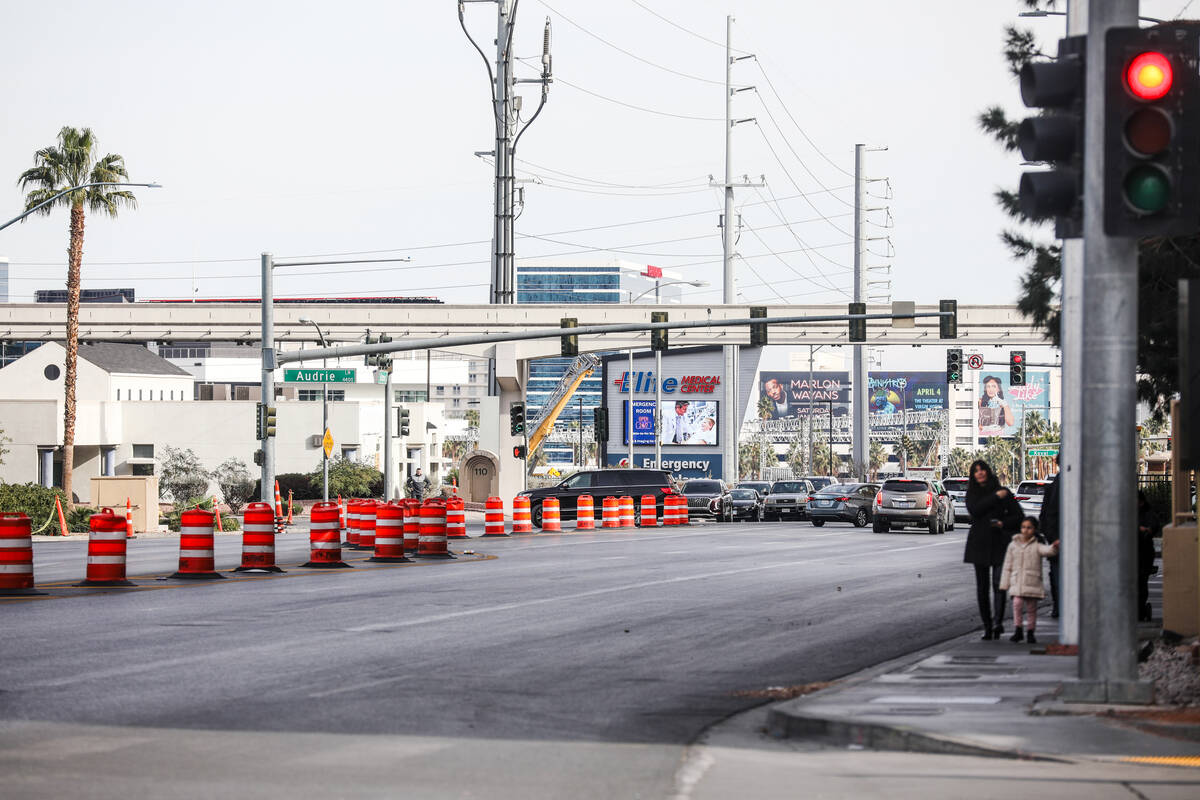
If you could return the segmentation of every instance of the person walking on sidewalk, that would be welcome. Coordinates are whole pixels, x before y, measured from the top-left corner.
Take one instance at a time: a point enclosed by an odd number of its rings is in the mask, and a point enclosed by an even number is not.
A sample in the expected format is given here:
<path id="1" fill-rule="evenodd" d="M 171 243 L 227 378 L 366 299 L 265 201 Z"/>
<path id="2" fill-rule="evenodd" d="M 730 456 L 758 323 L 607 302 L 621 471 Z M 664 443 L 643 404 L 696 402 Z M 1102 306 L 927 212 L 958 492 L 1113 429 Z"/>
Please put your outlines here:
<path id="1" fill-rule="evenodd" d="M 422 469 L 417 467 L 414 474 L 409 476 L 406 485 L 406 493 L 409 498 L 419 500 L 423 500 L 429 492 L 431 487 L 430 481 L 422 473 Z"/>
<path id="2" fill-rule="evenodd" d="M 971 526 L 966 540 L 964 562 L 974 565 L 978 606 L 984 627 L 983 640 L 997 639 L 1003 632 L 1005 593 L 1000 587 L 1001 571 L 1009 542 L 1019 526 L 1023 515 L 1019 504 L 1010 490 L 1001 486 L 989 465 L 984 460 L 975 460 L 969 470 L 970 479 L 966 494 L 966 505 L 971 518 Z"/>
<path id="3" fill-rule="evenodd" d="M 1161 525 L 1144 492 L 1139 489 L 1137 501 L 1138 530 L 1137 537 L 1137 605 L 1139 621 L 1150 621 L 1152 617 L 1152 610 L 1148 600 L 1148 578 L 1157 572 L 1154 562 L 1156 554 L 1153 539 L 1157 536 L 1161 536 Z"/>
<path id="4" fill-rule="evenodd" d="M 1002 568 L 1000 588 L 1009 592 L 1012 598 L 1014 626 L 1015 630 L 1009 641 L 1018 643 L 1026 639 L 1031 643 L 1036 643 L 1037 602 L 1045 596 L 1043 580 L 1042 558 L 1058 554 L 1058 542 L 1051 545 L 1039 543 L 1036 539 L 1038 520 L 1032 516 L 1023 518 L 1018 534 L 1012 538 L 1007 550 Z M 1023 629 L 1023 615 L 1025 624 Z"/>
<path id="5" fill-rule="evenodd" d="M 1039 518 L 1039 533 L 1046 544 L 1056 544 L 1060 538 L 1060 491 L 1061 472 L 1054 476 L 1045 490 Z M 1048 558 L 1050 590 L 1052 601 L 1052 618 L 1060 618 L 1059 563 L 1060 564 L 1058 553 Z M 1056 465 L 1061 463 L 1056 455 Z"/>

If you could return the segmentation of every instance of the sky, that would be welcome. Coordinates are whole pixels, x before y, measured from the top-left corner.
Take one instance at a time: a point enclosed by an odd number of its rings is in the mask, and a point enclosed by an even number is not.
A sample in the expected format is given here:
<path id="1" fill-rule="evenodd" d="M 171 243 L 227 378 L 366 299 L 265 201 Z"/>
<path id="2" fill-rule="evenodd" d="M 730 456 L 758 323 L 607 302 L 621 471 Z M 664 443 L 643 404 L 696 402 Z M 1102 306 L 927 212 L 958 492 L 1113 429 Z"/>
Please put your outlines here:
<path id="1" fill-rule="evenodd" d="M 741 300 L 758 303 L 846 303 L 851 284 L 854 145 L 865 143 L 870 192 L 868 265 L 891 268 L 890 298 L 928 302 L 954 296 L 962 303 L 1014 303 L 1022 268 L 1010 260 L 997 235 L 1009 224 L 991 196 L 998 187 L 1015 187 L 1021 167 L 977 128 L 977 114 L 992 103 L 1022 115 L 1018 90 L 1001 57 L 1003 29 L 1020 11 L 1016 0 L 784 2 L 777 0 L 519 0 L 515 40 L 519 79 L 536 77 L 545 19 L 552 20 L 553 83 L 546 107 L 521 138 L 517 158 L 526 200 L 516 224 L 518 258 L 623 259 L 667 268 L 711 286 L 684 291 L 685 303 L 720 300 L 720 191 L 708 185 L 724 176 L 724 39 L 729 14 L 736 55 L 754 55 L 733 65 L 735 96 L 733 138 L 733 172 L 767 185 L 735 191 L 741 223 L 735 270 Z M 113 220 L 88 216 L 82 282 L 86 288 L 134 287 L 141 299 L 257 296 L 259 253 L 287 258 L 411 258 L 410 262 L 280 270 L 275 296 L 417 295 L 464 303 L 486 302 L 492 217 L 492 167 L 473 153 L 494 147 L 485 63 L 463 33 L 453 0 L 190 2 L 62 0 L 55 3 L 7 3 L 0 33 L 0 91 L 5 99 L 5 124 L 0 127 L 0 222 L 21 213 L 24 198 L 16 179 L 64 125 L 93 128 L 102 152 L 123 155 L 132 181 L 159 181 L 161 189 L 136 189 L 138 207 Z M 0 255 L 11 259 L 11 300 L 30 302 L 34 290 L 64 285 L 68 215 L 63 208 L 0 231 Z M 470 1 L 464 9 L 466 28 L 493 61 L 497 5 Z M 1021 20 L 1053 48 L 1064 18 Z M 1187 6 L 1177 1 L 1142 3 L 1142 14 L 1172 17 Z M 521 84 L 526 120 L 537 106 L 539 86 Z"/>

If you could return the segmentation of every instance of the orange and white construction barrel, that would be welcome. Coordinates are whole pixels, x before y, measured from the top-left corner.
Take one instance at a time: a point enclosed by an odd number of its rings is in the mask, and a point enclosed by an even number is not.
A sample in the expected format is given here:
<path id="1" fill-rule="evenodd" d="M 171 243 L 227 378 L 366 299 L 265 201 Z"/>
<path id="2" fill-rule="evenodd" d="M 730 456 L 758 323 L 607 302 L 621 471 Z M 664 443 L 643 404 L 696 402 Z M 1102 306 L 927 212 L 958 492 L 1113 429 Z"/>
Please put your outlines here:
<path id="1" fill-rule="evenodd" d="M 375 509 L 375 524 L 374 555 L 367 561 L 390 563 L 406 562 L 411 561 L 405 555 L 404 520 L 404 506 L 398 503 L 378 503 Z"/>
<path id="2" fill-rule="evenodd" d="M 641 510 L 640 519 L 640 527 L 657 527 L 657 511 L 656 496 L 652 494 L 643 494 L 640 499 Z"/>
<path id="3" fill-rule="evenodd" d="M 446 511 L 446 538 L 468 538 L 465 517 L 465 502 L 460 498 L 455 496 L 446 499 L 445 505 Z"/>
<path id="4" fill-rule="evenodd" d="M 376 508 L 378 504 L 374 499 L 367 499 L 359 502 L 358 533 L 358 544 L 353 547 L 357 550 L 367 550 L 374 551 L 375 543 Z"/>
<path id="5" fill-rule="evenodd" d="M 360 517 L 359 510 L 362 500 L 354 498 L 348 498 L 346 502 L 345 519 L 345 525 L 343 529 L 344 538 L 341 545 L 346 548 L 357 548 L 360 540 Z"/>
<path id="6" fill-rule="evenodd" d="M 338 504 L 331 502 L 320 502 L 313 505 L 310 511 L 310 560 L 301 566 L 305 568 L 327 569 L 336 568 L 352 568 L 342 560 L 341 549 L 341 536 Z"/>
<path id="7" fill-rule="evenodd" d="M 542 506 L 542 531 L 558 532 L 562 532 L 560 503 L 557 498 L 549 497 L 544 499 Z"/>
<path id="8" fill-rule="evenodd" d="M 620 527 L 625 528 L 630 527 L 635 527 L 635 523 L 634 502 L 632 496 L 623 496 L 619 498 L 619 515 Z"/>
<path id="9" fill-rule="evenodd" d="M 445 503 L 441 498 L 429 498 L 422 503 L 420 509 L 420 534 L 417 554 L 417 558 L 439 558 L 446 559 L 455 557 L 448 550 L 445 525 L 446 516 Z"/>
<path id="10" fill-rule="evenodd" d="M 663 526 L 674 526 L 679 524 L 678 511 L 678 496 L 670 494 L 665 496 L 664 495 Z"/>
<path id="11" fill-rule="evenodd" d="M 577 500 L 576 523 L 576 530 L 594 530 L 595 526 L 594 511 L 594 500 L 592 496 L 587 494 L 579 496 Z"/>
<path id="12" fill-rule="evenodd" d="M 194 581 L 211 581 L 225 578 L 217 569 L 214 548 L 213 530 L 216 526 L 215 514 L 202 508 L 190 508 L 179 515 L 179 571 L 170 577 Z"/>
<path id="13" fill-rule="evenodd" d="M 687 498 L 683 495 L 678 496 L 677 506 L 678 524 L 681 525 L 685 525 L 689 524 L 689 510 Z"/>
<path id="14" fill-rule="evenodd" d="M 512 533 L 530 533 L 533 531 L 531 515 L 531 506 L 529 497 L 520 495 L 513 499 L 512 524 Z"/>
<path id="15" fill-rule="evenodd" d="M 401 501 L 404 511 L 404 540 L 406 553 L 415 554 L 419 548 L 419 537 L 421 501 L 411 498 Z"/>
<path id="16" fill-rule="evenodd" d="M 85 580 L 74 585 L 79 586 L 133 586 L 134 584 L 126 579 L 126 534 L 124 517 L 113 514 L 112 508 L 102 508 L 99 513 L 91 515 L 89 522 L 89 537 L 86 574 Z"/>
<path id="17" fill-rule="evenodd" d="M 503 502 L 500 497 L 493 496 L 486 499 L 485 510 L 485 528 L 484 537 L 490 537 L 506 536 Z"/>
<path id="18" fill-rule="evenodd" d="M 602 502 L 602 528 L 620 528 L 620 517 L 619 502 L 618 498 L 609 496 L 604 498 Z"/>
<path id="19" fill-rule="evenodd" d="M 261 502 L 247 504 L 243 512 L 242 528 L 243 532 L 242 563 L 233 571 L 238 572 L 254 571 L 259 572 L 285 572 L 275 564 L 275 536 L 273 512 L 269 504 Z"/>
<path id="20" fill-rule="evenodd" d="M 0 513 L 0 596 L 32 595 L 43 593 L 34 591 L 34 580 L 31 521 L 24 513 Z"/>

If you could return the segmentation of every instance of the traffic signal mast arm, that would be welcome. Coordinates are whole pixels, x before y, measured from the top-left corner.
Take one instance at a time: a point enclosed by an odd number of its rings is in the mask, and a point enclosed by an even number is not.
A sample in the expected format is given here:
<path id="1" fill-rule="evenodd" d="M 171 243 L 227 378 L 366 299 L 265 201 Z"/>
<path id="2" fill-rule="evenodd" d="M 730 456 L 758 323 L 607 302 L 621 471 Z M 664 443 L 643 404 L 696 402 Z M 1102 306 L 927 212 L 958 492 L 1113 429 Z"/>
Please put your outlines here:
<path id="1" fill-rule="evenodd" d="M 276 364 L 293 363 L 321 359 L 429 349 L 444 349 L 459 346 L 504 342 L 559 338 L 562 334 L 561 328 L 547 328 L 530 331 L 517 331 L 489 334 L 475 334 L 394 341 L 385 343 L 348 345 L 292 351 L 284 351 L 276 353 Z M 653 323 L 647 322 L 583 326 L 572 329 L 572 334 L 585 336 L 653 330 L 669 330 L 747 326 L 764 323 L 763 318 L 740 318 Z M 776 317 L 766 319 L 766 323 L 781 325 L 834 322 L 846 322 L 851 319 L 874 320 L 892 320 L 897 317 L 910 318 L 940 318 L 957 312 L 930 311 L 907 314 L 882 313 L 854 315 L 844 314 Z"/>

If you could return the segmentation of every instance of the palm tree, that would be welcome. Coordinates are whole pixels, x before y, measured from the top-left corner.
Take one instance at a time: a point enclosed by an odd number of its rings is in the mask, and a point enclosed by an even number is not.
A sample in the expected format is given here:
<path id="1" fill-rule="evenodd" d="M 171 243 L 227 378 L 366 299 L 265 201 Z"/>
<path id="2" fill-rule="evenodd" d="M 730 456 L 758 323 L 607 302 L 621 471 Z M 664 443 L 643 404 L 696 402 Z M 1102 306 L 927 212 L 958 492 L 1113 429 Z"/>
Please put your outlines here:
<path id="1" fill-rule="evenodd" d="M 70 207 L 67 290 L 67 306 L 63 458 L 62 463 L 62 486 L 68 503 L 72 503 L 73 460 L 76 408 L 76 385 L 78 342 L 78 322 L 81 282 L 80 278 L 84 233 L 85 205 L 93 211 L 116 217 L 118 208 L 123 205 L 136 208 L 136 199 L 130 191 L 111 191 L 109 187 L 95 186 L 66 193 L 36 212 L 48 215 L 56 205 Z M 27 190 L 25 209 L 30 210 L 66 189 L 92 183 L 114 183 L 127 181 L 128 175 L 122 155 L 107 154 L 98 159 L 96 141 L 90 128 L 63 127 L 58 133 L 58 144 L 35 152 L 35 166 L 22 173 L 18 181 L 22 190 Z"/>
<path id="2" fill-rule="evenodd" d="M 879 471 L 885 462 L 886 456 L 882 443 L 877 440 L 872 439 L 870 442 L 868 458 L 868 467 L 869 477 L 872 481 L 876 479 Z"/>

